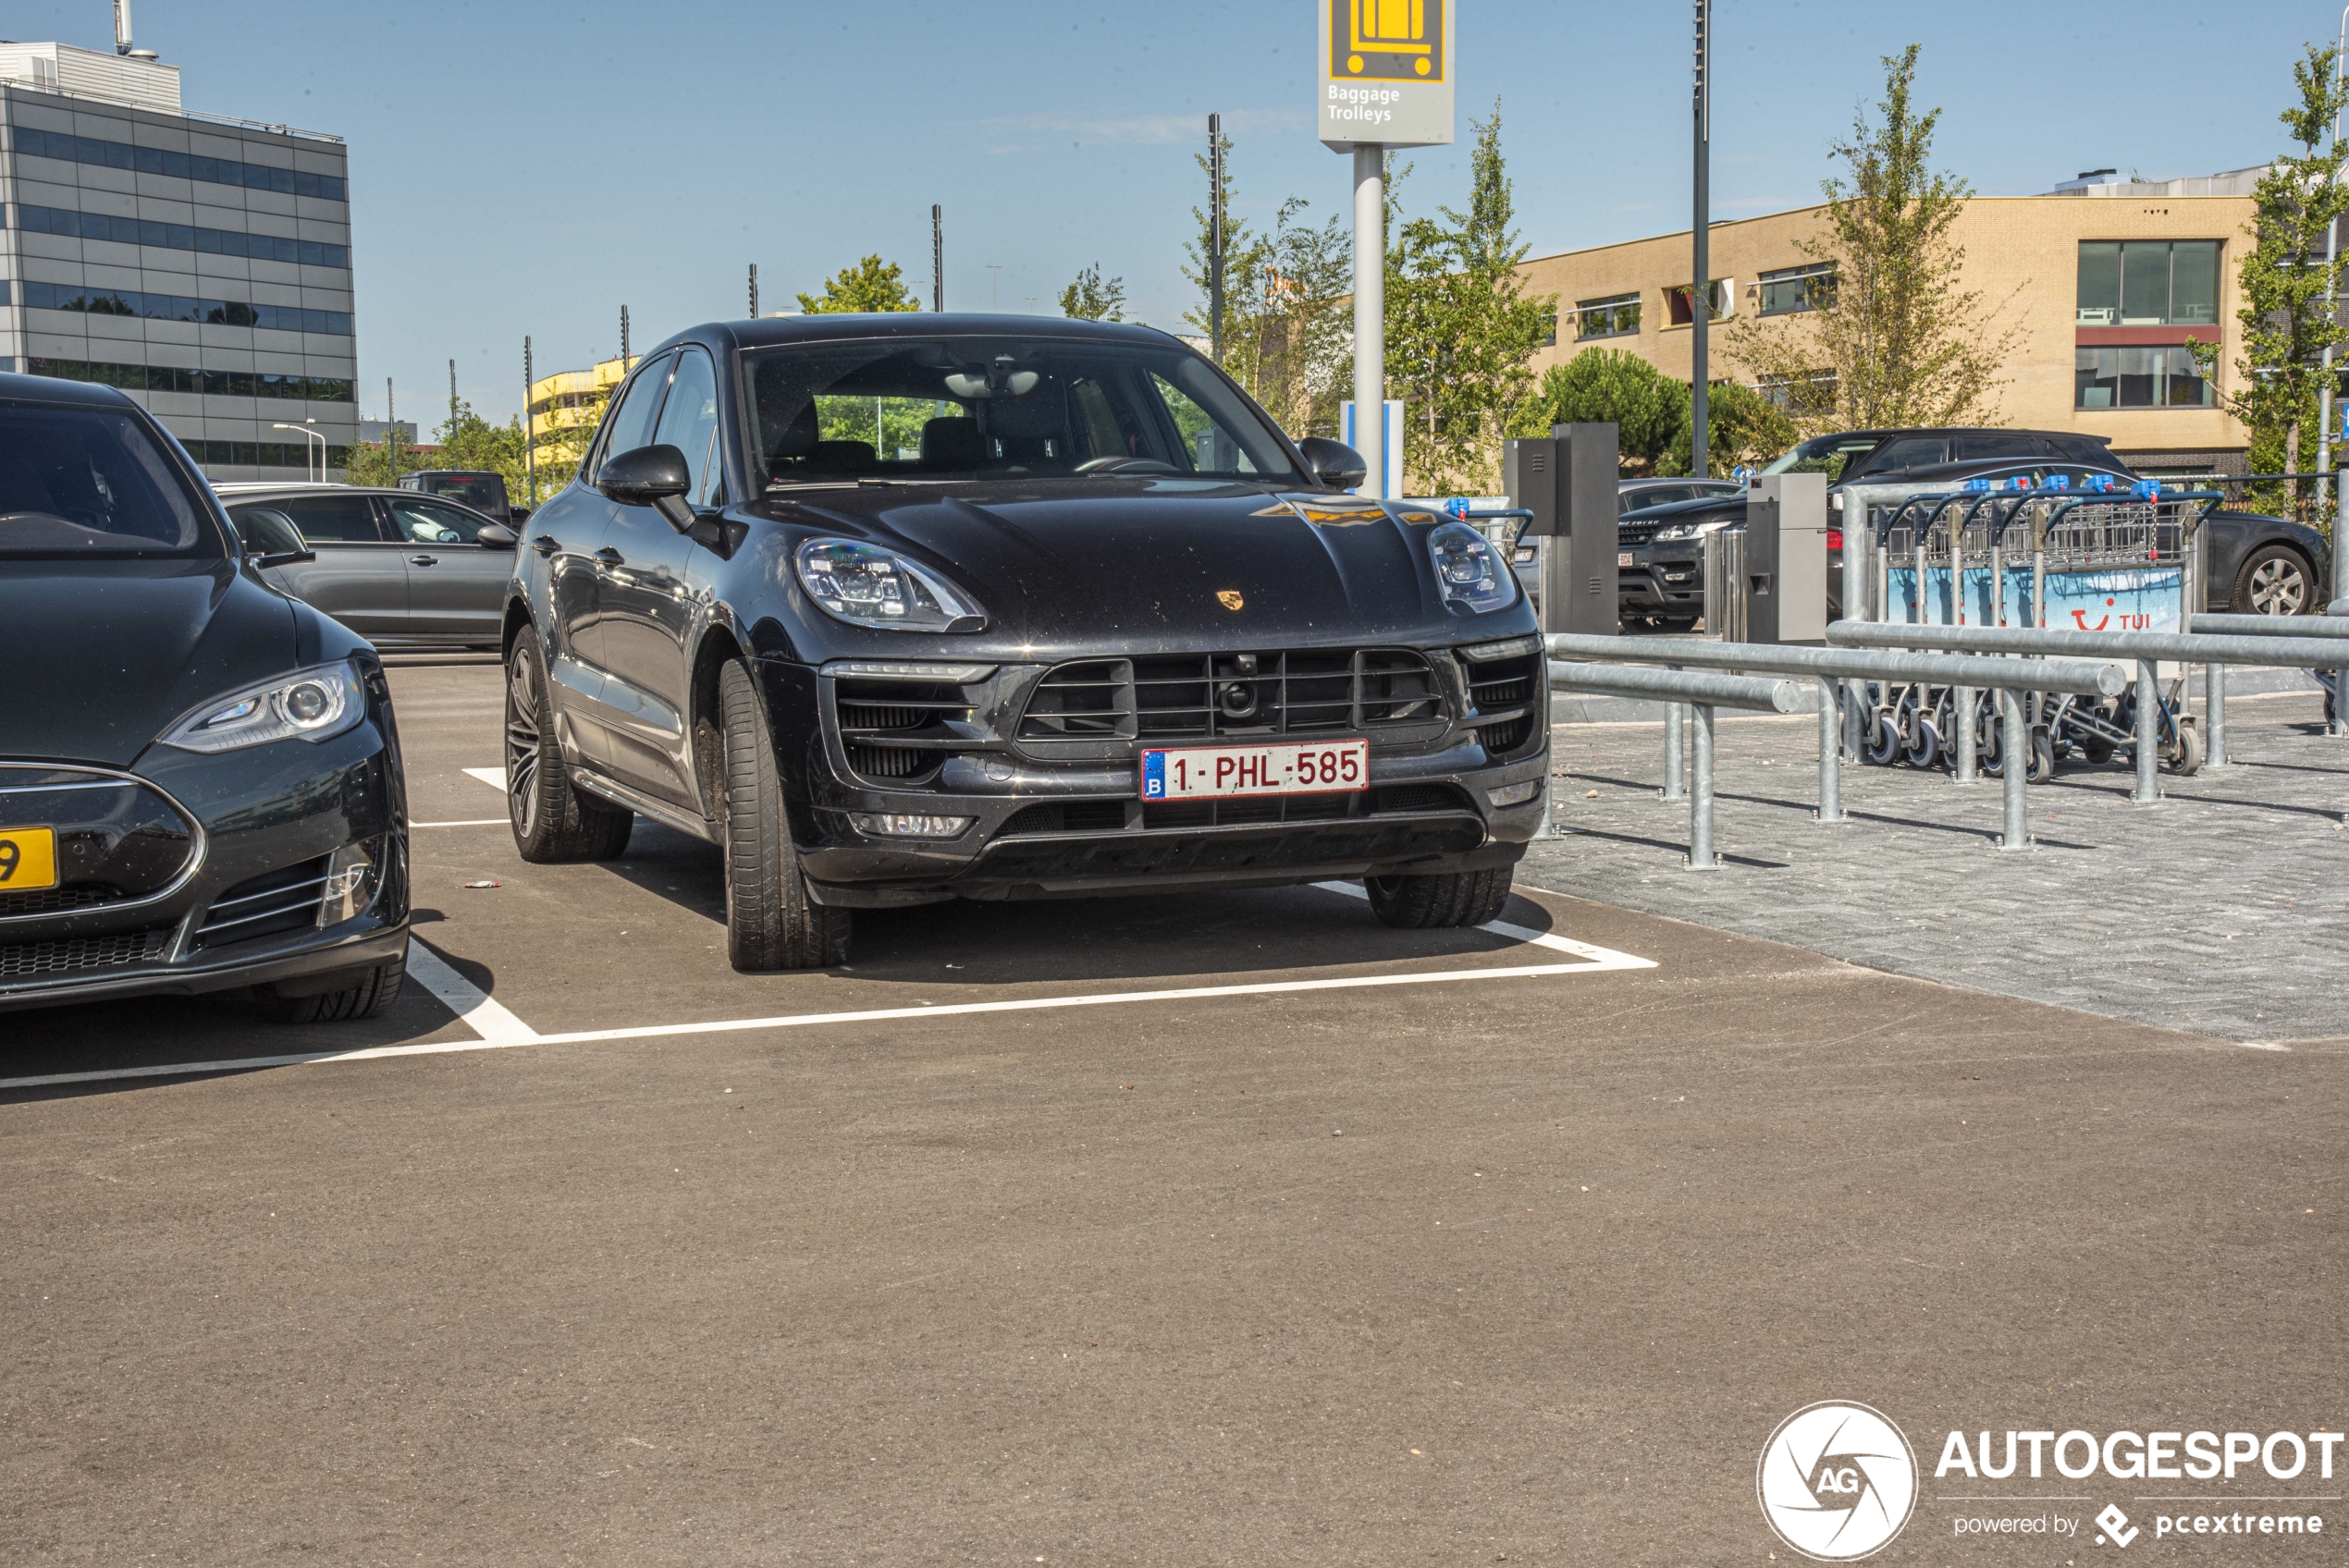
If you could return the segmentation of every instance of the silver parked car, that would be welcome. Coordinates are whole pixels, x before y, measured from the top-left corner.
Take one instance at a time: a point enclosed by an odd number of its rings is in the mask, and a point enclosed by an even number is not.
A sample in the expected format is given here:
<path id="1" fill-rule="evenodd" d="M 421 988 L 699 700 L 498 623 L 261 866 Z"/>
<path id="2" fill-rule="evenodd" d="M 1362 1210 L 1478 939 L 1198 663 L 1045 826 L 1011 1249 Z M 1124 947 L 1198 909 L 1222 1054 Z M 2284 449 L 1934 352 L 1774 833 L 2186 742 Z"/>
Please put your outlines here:
<path id="1" fill-rule="evenodd" d="M 453 502 L 403 489 L 370 489 L 337 485 L 232 484 L 215 486 L 250 554 L 310 557 L 263 568 L 263 575 L 272 585 L 331 616 L 379 646 L 499 646 L 508 582 L 512 576 L 517 536 L 510 527 Z"/>

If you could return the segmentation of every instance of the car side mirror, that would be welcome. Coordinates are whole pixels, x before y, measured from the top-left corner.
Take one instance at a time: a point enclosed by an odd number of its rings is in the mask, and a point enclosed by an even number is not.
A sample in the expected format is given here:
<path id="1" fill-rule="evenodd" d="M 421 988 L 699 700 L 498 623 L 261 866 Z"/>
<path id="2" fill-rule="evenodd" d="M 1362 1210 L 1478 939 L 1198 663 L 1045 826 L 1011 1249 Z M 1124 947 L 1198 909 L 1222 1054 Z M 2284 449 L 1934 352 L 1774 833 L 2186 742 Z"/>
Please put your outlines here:
<path id="1" fill-rule="evenodd" d="M 1362 484 L 1367 476 L 1367 464 L 1359 454 L 1345 444 L 1325 437 L 1309 436 L 1297 443 L 1300 454 L 1317 477 L 1334 488 L 1350 489 Z"/>
<path id="2" fill-rule="evenodd" d="M 683 498 L 692 487 L 691 472 L 683 452 L 673 445 L 662 444 L 635 448 L 607 460 L 596 482 L 605 496 L 620 504 L 653 507 L 681 533 L 691 528 L 695 519 L 692 508 Z"/>
<path id="3" fill-rule="evenodd" d="M 476 532 L 476 542 L 485 546 L 498 548 L 513 548 L 518 542 L 518 537 L 514 532 L 506 526 L 495 523 L 487 523 L 481 526 Z"/>
<path id="4" fill-rule="evenodd" d="M 246 558 L 257 570 L 266 570 L 315 561 L 315 552 L 306 549 L 289 551 L 250 553 Z"/>

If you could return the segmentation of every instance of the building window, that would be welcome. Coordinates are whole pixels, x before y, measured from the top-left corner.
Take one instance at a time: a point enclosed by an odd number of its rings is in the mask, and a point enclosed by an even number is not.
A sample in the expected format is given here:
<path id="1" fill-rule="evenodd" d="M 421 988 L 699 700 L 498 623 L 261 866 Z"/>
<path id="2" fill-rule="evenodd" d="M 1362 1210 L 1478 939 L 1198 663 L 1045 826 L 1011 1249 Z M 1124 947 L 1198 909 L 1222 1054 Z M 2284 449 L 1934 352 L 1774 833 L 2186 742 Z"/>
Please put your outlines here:
<path id="1" fill-rule="evenodd" d="M 2209 325 L 2218 322 L 2221 242 L 2215 240 L 2082 241 L 2079 248 L 2076 323 L 2081 326 Z"/>
<path id="2" fill-rule="evenodd" d="M 20 153 L 78 163 L 338 201 L 347 201 L 347 183 L 342 178 L 200 156 L 19 127 L 15 131 L 15 148 Z"/>
<path id="3" fill-rule="evenodd" d="M 351 336 L 351 312 L 117 290 L 90 290 L 76 287 L 27 281 L 23 288 L 27 307 L 80 312 L 341 336 Z"/>
<path id="4" fill-rule="evenodd" d="M 1831 412 L 1835 407 L 1839 384 L 1837 372 L 1830 368 L 1795 374 L 1764 375 L 1756 387 L 1766 401 L 1794 416 L 1817 415 Z"/>
<path id="5" fill-rule="evenodd" d="M 1641 322 L 1641 298 L 1637 292 L 1577 302 L 1577 340 L 1630 335 L 1639 333 Z"/>
<path id="6" fill-rule="evenodd" d="M 1545 311 L 1545 329 L 1542 347 L 1555 347 L 1557 341 L 1559 312 L 1554 306 Z"/>
<path id="7" fill-rule="evenodd" d="M 309 470 L 315 460 L 315 447 L 308 442 L 278 443 L 235 442 L 180 437 L 180 444 L 198 463 L 208 466 L 277 467 Z M 348 446 L 329 445 L 325 452 L 328 470 L 347 468 L 351 449 Z"/>
<path id="8" fill-rule="evenodd" d="M 109 386 L 127 390 L 355 403 L 354 384 L 348 378 L 314 377 L 278 374 L 202 370 L 159 365 L 141 365 L 37 358 L 28 360 L 28 374 Z"/>
<path id="9" fill-rule="evenodd" d="M 122 243 L 339 268 L 350 266 L 347 247 L 279 236 L 256 235 L 192 227 L 153 220 L 113 217 L 99 214 L 23 205 L 17 208 L 17 226 L 27 231 Z"/>
<path id="10" fill-rule="evenodd" d="M 2076 349 L 2075 407 L 2084 410 L 2171 407 L 2215 407 L 2217 400 L 2215 385 L 2201 372 L 2189 349 L 2183 346 L 2081 348 Z"/>
<path id="11" fill-rule="evenodd" d="M 1764 272 L 1759 275 L 1759 314 L 1765 316 L 1811 311 L 1818 308 L 1833 291 L 1837 265 L 1829 262 L 1802 266 Z"/>
<path id="12" fill-rule="evenodd" d="M 1668 325 L 1675 326 L 1692 325 L 1691 286 L 1682 285 L 1668 288 L 1665 290 Z M 1709 287 L 1709 315 L 1712 320 L 1726 320 L 1730 313 L 1729 285 L 1727 280 L 1714 280 Z"/>

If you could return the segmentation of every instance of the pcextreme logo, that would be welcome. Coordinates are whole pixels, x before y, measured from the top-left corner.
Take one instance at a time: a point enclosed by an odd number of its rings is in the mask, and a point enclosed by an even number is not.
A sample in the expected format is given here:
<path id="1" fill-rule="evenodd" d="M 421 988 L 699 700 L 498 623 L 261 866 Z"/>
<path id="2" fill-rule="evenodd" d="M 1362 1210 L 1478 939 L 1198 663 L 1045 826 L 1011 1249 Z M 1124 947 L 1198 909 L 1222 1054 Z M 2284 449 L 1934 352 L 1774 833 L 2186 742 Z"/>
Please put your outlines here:
<path id="1" fill-rule="evenodd" d="M 1868 1557 L 1893 1540 L 1909 1521 L 1917 1500 L 1919 1468 L 1912 1449 L 1898 1427 L 1879 1411 L 1857 1403 L 1829 1401 L 1807 1405 L 1784 1420 L 1765 1443 L 1757 1472 L 1757 1496 L 1765 1519 L 1778 1537 L 1794 1551 L 1818 1562 L 1848 1562 Z"/>

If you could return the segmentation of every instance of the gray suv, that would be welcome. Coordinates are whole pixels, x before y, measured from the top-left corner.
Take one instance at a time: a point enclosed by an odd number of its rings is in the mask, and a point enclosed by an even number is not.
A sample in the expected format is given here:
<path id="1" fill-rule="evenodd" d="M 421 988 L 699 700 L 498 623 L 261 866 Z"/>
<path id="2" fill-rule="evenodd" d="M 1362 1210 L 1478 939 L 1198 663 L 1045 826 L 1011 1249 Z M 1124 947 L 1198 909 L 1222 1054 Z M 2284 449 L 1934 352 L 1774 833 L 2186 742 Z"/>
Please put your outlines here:
<path id="1" fill-rule="evenodd" d="M 516 534 L 509 526 L 453 502 L 407 490 L 311 484 L 229 484 L 215 486 L 249 553 L 309 557 L 262 570 L 267 582 L 334 618 L 378 646 L 500 646 L 507 586 L 513 574 Z"/>

